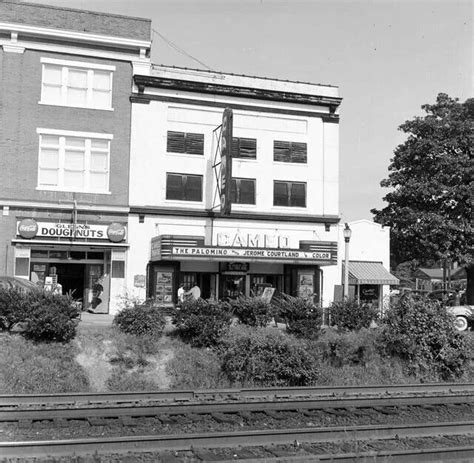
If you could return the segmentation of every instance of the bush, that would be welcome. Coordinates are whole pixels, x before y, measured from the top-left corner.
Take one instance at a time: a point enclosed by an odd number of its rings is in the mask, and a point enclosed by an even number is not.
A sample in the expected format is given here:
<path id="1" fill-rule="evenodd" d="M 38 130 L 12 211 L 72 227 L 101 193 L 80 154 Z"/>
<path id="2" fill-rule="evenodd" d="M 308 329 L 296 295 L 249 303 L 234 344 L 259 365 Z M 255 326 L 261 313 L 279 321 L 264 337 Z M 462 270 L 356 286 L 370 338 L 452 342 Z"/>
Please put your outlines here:
<path id="1" fill-rule="evenodd" d="M 240 326 L 231 329 L 227 336 L 222 339 L 221 347 L 222 367 L 230 381 L 239 385 L 274 386 L 302 386 L 314 384 L 317 379 L 319 370 L 317 360 L 310 352 L 307 345 L 304 341 L 296 339 L 272 328 L 256 328 Z"/>
<path id="2" fill-rule="evenodd" d="M 183 302 L 180 309 L 175 314 L 173 318 L 173 322 L 176 326 L 176 334 L 184 341 L 190 344 L 194 347 L 211 347 L 216 346 L 221 336 L 226 333 L 230 326 L 232 317 L 228 304 L 221 302 L 211 300 L 197 299 Z"/>
<path id="3" fill-rule="evenodd" d="M 285 321 L 288 333 L 301 337 L 312 339 L 316 338 L 320 334 L 322 319 L 322 309 L 316 306 L 310 299 L 297 297 L 293 297 L 288 295 L 283 294 L 274 302 L 276 314 Z"/>
<path id="4" fill-rule="evenodd" d="M 228 302 L 230 306 L 232 313 L 238 318 L 241 323 L 251 326 L 257 326 L 264 327 L 273 319 L 273 313 L 272 306 L 261 297 L 251 297 L 241 296 L 236 299 Z"/>
<path id="5" fill-rule="evenodd" d="M 421 377 L 434 373 L 444 380 L 448 380 L 461 376 L 470 359 L 470 351 L 465 337 L 455 329 L 453 318 L 439 302 L 426 299 L 415 300 L 410 295 L 405 295 L 392 307 L 387 311 L 382 334 L 382 340 L 389 355 L 400 357 L 406 361 L 410 372 Z"/>
<path id="6" fill-rule="evenodd" d="M 22 322 L 26 324 L 22 333 L 27 338 L 37 341 L 46 341 L 67 342 L 75 337 L 79 311 L 70 295 L 60 295 L 39 290 L 26 292 L 21 290 L 10 288 L 0 288 L 0 319 L 3 328 L 10 329 L 17 323 Z"/>
<path id="7" fill-rule="evenodd" d="M 140 336 L 161 336 L 166 323 L 163 312 L 160 308 L 152 306 L 151 303 L 145 303 L 143 304 L 136 304 L 132 307 L 126 307 L 115 315 L 113 322 L 119 329 L 125 333 Z"/>
<path id="8" fill-rule="evenodd" d="M 334 367 L 341 367 L 345 365 L 366 365 L 377 356 L 377 332 L 364 328 L 359 331 L 343 332 L 336 331 L 329 329 L 324 332 L 315 344 L 316 349 L 320 354 L 323 361 L 328 363 Z"/>
<path id="9" fill-rule="evenodd" d="M 370 304 L 361 304 L 356 301 L 345 301 L 341 302 L 333 302 L 330 308 L 330 322 L 331 326 L 336 326 L 342 330 L 359 330 L 362 328 L 369 328 L 372 321 L 378 318 L 378 309 Z"/>

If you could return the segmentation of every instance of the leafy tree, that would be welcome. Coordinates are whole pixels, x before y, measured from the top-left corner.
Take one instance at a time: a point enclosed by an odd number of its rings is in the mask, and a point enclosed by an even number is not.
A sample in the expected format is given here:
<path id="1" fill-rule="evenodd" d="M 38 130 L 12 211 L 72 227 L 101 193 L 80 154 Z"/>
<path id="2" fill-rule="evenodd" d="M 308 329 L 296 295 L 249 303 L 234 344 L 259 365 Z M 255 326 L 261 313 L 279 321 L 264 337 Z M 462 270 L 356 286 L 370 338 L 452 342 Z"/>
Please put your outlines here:
<path id="1" fill-rule="evenodd" d="M 392 234 L 392 253 L 394 261 L 398 263 L 410 260 L 416 260 L 421 263 L 434 259 L 438 260 L 449 259 L 466 266 L 468 277 L 468 301 L 474 304 L 474 276 L 472 212 L 473 169 L 471 148 L 473 133 L 474 107 L 474 97 L 462 103 L 441 92 L 433 105 L 427 104 L 421 107 L 427 114 L 422 117 L 417 117 L 402 124 L 399 129 L 408 135 L 407 140 L 396 148 L 389 169 L 389 176 L 381 182 L 381 187 L 392 188 L 384 198 L 388 205 L 380 210 L 372 209 L 376 222 L 390 226 Z"/>

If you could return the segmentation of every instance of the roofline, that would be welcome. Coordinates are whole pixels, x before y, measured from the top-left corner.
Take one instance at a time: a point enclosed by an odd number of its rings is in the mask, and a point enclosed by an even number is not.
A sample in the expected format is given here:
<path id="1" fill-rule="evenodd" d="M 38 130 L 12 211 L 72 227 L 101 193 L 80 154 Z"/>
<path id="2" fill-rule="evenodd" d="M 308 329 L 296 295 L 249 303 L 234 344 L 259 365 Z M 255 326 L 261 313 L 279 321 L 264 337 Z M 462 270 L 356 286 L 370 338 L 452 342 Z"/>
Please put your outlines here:
<path id="1" fill-rule="evenodd" d="M 220 84 L 155 76 L 139 75 L 133 75 L 134 82 L 138 88 L 139 94 L 143 95 L 146 87 L 161 88 L 191 92 L 249 98 L 255 99 L 277 101 L 289 103 L 296 103 L 328 106 L 332 115 L 336 110 L 343 100 L 339 97 L 312 95 L 301 93 L 245 87 L 232 85 Z"/>
<path id="2" fill-rule="evenodd" d="M 227 75 L 241 77 L 245 77 L 257 79 L 268 80 L 291 83 L 319 86 L 335 88 L 339 88 L 339 86 L 329 84 L 317 83 L 306 81 L 301 81 L 285 79 L 277 78 L 262 76 L 254 76 L 246 74 L 235 73 L 212 70 L 211 69 L 207 70 L 194 68 L 182 67 L 173 65 L 157 64 L 152 63 L 152 67 L 158 67 L 172 69 L 176 69 L 190 71 L 200 72 L 212 74 Z"/>

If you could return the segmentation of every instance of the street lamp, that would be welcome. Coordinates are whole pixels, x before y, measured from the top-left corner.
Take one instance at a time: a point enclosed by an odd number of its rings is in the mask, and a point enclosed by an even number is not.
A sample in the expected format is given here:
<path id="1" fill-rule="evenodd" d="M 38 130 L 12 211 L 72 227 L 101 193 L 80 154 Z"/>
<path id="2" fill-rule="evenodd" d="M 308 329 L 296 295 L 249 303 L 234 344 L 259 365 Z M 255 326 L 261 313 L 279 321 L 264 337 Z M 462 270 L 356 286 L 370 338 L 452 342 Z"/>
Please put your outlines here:
<path id="1" fill-rule="evenodd" d="M 349 223 L 345 223 L 345 228 L 343 229 L 343 233 L 345 244 L 345 260 L 344 277 L 344 281 L 343 292 L 344 300 L 348 300 L 349 296 L 349 244 L 352 232 L 348 224 Z"/>

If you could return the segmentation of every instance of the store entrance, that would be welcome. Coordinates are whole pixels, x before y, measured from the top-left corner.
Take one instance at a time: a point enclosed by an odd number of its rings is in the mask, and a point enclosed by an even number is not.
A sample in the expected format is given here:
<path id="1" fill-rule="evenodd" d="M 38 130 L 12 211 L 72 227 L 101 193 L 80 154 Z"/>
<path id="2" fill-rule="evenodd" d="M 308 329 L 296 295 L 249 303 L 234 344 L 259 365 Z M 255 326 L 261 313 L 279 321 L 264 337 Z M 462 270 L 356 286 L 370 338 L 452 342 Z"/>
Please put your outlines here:
<path id="1" fill-rule="evenodd" d="M 50 267 L 55 267 L 58 281 L 62 286 L 62 294 L 71 294 L 75 300 L 84 300 L 85 274 L 86 264 L 76 264 L 55 263 Z"/>

